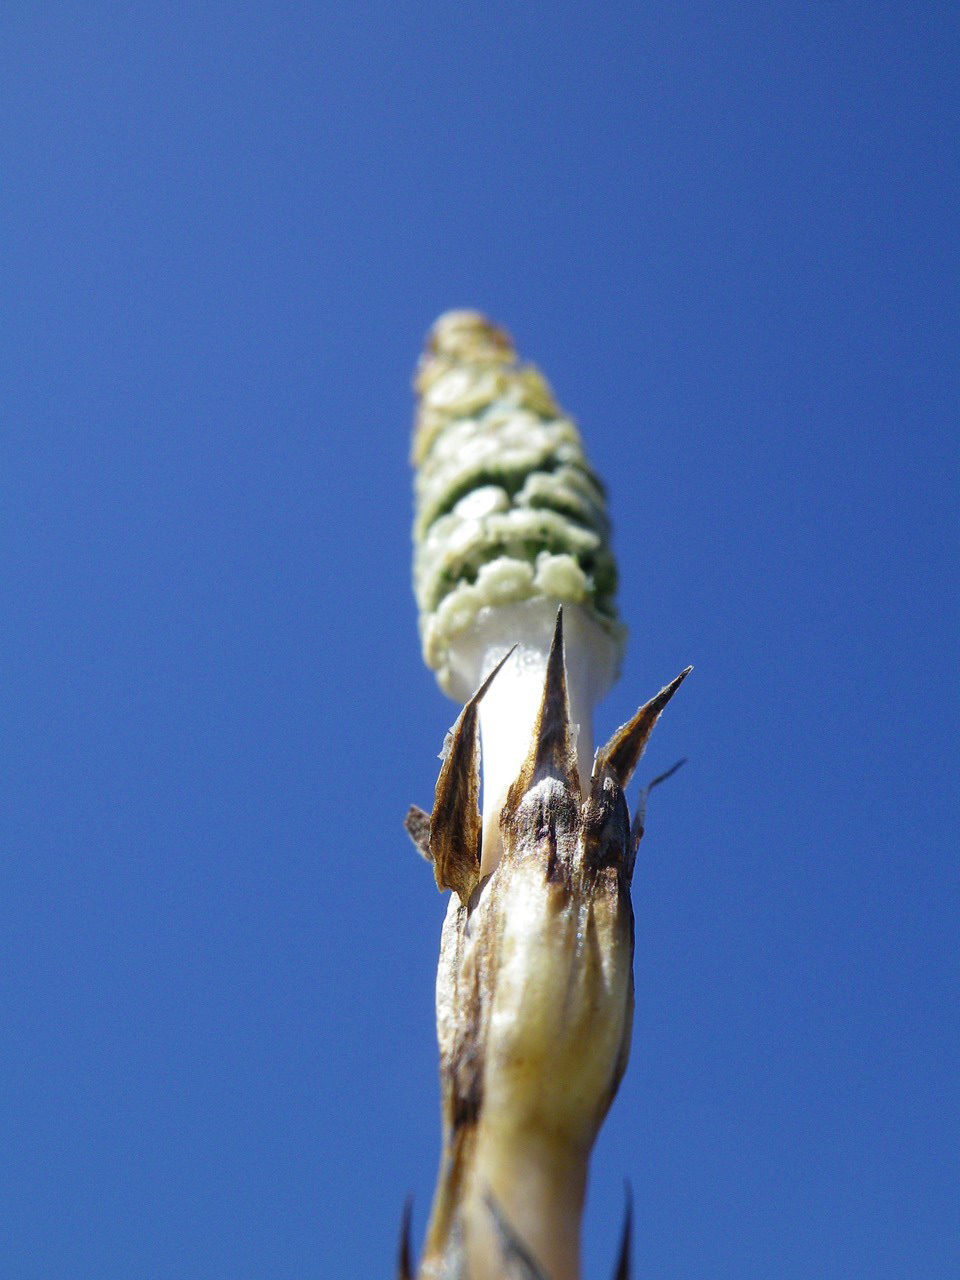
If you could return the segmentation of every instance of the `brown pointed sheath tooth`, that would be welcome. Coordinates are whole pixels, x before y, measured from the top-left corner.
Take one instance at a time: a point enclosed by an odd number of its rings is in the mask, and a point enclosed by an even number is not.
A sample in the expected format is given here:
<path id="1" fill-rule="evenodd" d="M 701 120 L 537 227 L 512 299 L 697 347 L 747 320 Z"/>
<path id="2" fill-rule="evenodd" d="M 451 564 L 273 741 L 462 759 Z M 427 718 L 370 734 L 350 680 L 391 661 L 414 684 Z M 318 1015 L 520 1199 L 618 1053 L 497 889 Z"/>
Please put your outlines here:
<path id="1" fill-rule="evenodd" d="M 632 1197 L 628 1186 L 623 1229 L 619 1256 L 614 1280 L 630 1280 L 631 1270 L 632 1218 Z"/>
<path id="2" fill-rule="evenodd" d="M 481 819 L 479 804 L 480 780 L 480 751 L 478 717 L 479 703 L 504 664 L 513 652 L 512 648 L 492 670 L 479 689 L 464 707 L 450 734 L 449 745 L 438 779 L 434 806 L 430 819 L 429 842 L 438 888 L 454 890 L 465 905 L 479 880 Z"/>
<path id="3" fill-rule="evenodd" d="M 404 821 L 404 826 L 414 845 L 423 858 L 429 862 L 433 861 L 429 843 L 430 821 L 430 815 L 419 806 L 411 805 Z"/>
<path id="4" fill-rule="evenodd" d="M 412 1212 L 412 1196 L 409 1196 L 406 1201 L 402 1215 L 397 1264 L 397 1280 L 413 1280 L 412 1252 L 410 1239 Z"/>
<path id="5" fill-rule="evenodd" d="M 608 769 L 614 774 L 621 788 L 626 788 L 644 751 L 654 726 L 661 713 L 688 674 L 694 669 L 690 665 L 653 698 L 641 707 L 632 719 L 616 731 L 607 743 L 597 754 L 593 772 L 594 779 Z"/>
<path id="6" fill-rule="evenodd" d="M 633 864 L 645 831 L 646 809 L 650 794 L 654 789 L 673 776 L 686 762 L 685 756 L 651 781 L 641 792 L 630 830 L 630 874 L 632 878 Z"/>
<path id="7" fill-rule="evenodd" d="M 516 783 L 511 787 L 508 805 L 515 804 L 523 794 L 545 777 L 557 777 L 576 797 L 581 794 L 576 752 L 571 730 L 564 658 L 563 625 L 563 611 L 560 607 L 548 660 L 542 701 L 534 729 L 532 745 Z"/>

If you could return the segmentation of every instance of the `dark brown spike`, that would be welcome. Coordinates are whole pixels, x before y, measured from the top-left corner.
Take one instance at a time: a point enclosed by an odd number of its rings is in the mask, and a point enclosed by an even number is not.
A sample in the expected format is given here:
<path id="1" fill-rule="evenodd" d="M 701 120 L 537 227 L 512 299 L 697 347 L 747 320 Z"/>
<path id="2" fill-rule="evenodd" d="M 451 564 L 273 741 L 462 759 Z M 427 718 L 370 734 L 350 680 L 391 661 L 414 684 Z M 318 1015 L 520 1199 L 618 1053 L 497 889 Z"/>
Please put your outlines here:
<path id="1" fill-rule="evenodd" d="M 646 810 L 650 794 L 655 788 L 673 776 L 688 760 L 684 756 L 666 771 L 656 777 L 641 791 L 631 828 L 631 853 L 634 860 L 645 831 Z"/>
<path id="2" fill-rule="evenodd" d="M 411 1241 L 411 1230 L 413 1199 L 412 1195 L 407 1197 L 402 1215 L 397 1258 L 397 1280 L 413 1280 L 413 1271 Z"/>
<path id="3" fill-rule="evenodd" d="M 502 1256 L 509 1275 L 514 1276 L 519 1280 L 550 1280 L 546 1273 L 507 1219 L 492 1193 L 488 1193 L 484 1199 L 492 1217 L 500 1242 Z"/>
<path id="4" fill-rule="evenodd" d="M 632 1222 L 632 1192 L 628 1182 L 625 1187 L 626 1200 L 623 1229 L 617 1266 L 614 1276 L 614 1280 L 630 1280 L 631 1270 Z"/>
<path id="5" fill-rule="evenodd" d="M 580 785 L 576 754 L 570 720 L 564 657 L 562 606 L 558 611 L 555 630 L 547 663 L 543 696 L 534 729 L 532 744 L 519 776 L 520 795 L 547 775 L 561 779 L 569 790 L 579 798 Z"/>
<path id="6" fill-rule="evenodd" d="M 423 858 L 429 862 L 433 861 L 429 843 L 430 823 L 430 815 L 419 806 L 411 805 L 404 821 L 404 826 L 414 845 Z"/>
<path id="7" fill-rule="evenodd" d="M 597 754 L 593 774 L 594 778 L 600 778 L 608 769 L 622 788 L 626 788 L 644 751 L 654 726 L 664 708 L 689 673 L 694 669 L 690 666 L 653 698 L 641 707 L 632 719 L 616 731 L 605 746 Z"/>
<path id="8" fill-rule="evenodd" d="M 479 805 L 480 781 L 480 750 L 478 712 L 479 703 L 502 667 L 515 650 L 511 649 L 495 667 L 463 709 L 448 737 L 429 826 L 429 844 L 438 888 L 455 890 L 465 906 L 479 880 L 481 828 L 481 815 Z"/>

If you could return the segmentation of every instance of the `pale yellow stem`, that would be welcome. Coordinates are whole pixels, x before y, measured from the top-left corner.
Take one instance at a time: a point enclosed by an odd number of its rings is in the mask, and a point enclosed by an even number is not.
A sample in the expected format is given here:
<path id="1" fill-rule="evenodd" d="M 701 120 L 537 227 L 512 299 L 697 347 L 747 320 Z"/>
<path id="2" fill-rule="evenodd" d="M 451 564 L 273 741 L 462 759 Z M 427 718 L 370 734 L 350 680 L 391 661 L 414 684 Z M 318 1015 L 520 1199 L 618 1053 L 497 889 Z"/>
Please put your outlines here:
<path id="1" fill-rule="evenodd" d="M 489 1198 L 493 1197 L 510 1227 L 550 1280 L 580 1280 L 580 1230 L 586 1187 L 589 1150 L 572 1148 L 565 1135 L 561 1140 L 544 1132 L 528 1131 L 519 1135 L 490 1115 L 481 1126 L 462 1217 L 466 1238 L 470 1280 L 503 1280 L 503 1243 Z"/>

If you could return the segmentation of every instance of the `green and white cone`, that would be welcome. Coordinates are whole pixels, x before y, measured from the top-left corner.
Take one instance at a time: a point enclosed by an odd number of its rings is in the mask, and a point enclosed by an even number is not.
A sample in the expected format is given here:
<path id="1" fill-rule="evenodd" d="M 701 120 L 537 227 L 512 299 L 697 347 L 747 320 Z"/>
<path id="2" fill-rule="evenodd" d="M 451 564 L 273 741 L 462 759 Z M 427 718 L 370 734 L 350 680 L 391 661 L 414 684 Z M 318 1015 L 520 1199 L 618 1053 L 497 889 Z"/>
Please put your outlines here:
<path id="1" fill-rule="evenodd" d="M 500 853 L 499 814 L 523 758 L 540 701 L 557 606 L 564 604 L 569 694 L 581 776 L 589 777 L 593 748 L 593 709 L 616 678 L 626 636 L 616 609 L 617 574 L 603 484 L 588 463 L 576 424 L 558 408 L 549 384 L 534 366 L 520 363 L 509 336 L 476 311 L 452 311 L 440 317 L 432 330 L 414 383 L 419 397 L 413 452 L 415 468 L 414 580 L 424 657 L 446 694 L 465 703 L 513 644 L 516 650 L 479 708 L 484 754 L 483 871 L 492 872 Z"/>

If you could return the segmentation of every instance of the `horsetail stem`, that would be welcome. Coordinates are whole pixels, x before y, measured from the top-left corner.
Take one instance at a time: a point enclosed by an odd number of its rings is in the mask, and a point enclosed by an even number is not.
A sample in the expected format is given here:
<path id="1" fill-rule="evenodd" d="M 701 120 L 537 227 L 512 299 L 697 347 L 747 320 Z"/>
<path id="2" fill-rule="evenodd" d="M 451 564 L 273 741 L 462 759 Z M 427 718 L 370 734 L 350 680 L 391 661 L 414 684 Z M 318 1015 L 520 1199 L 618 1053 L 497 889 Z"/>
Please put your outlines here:
<path id="1" fill-rule="evenodd" d="M 586 459 L 579 433 L 536 368 L 519 363 L 508 335 L 474 311 L 442 315 L 432 330 L 415 382 L 420 398 L 412 453 L 417 469 L 414 576 L 424 656 L 446 693 L 465 704 L 446 742 L 432 812 L 412 808 L 406 824 L 417 846 L 433 863 L 438 886 L 452 891 L 442 938 L 436 993 L 444 1139 L 440 1176 L 418 1280 L 578 1280 L 581 1220 L 590 1150 L 627 1064 L 633 1012 L 633 923 L 630 883 L 642 822 L 631 824 L 624 793 L 657 719 L 688 671 L 650 701 L 593 755 L 592 708 L 615 680 L 625 637 L 615 606 L 616 575 L 604 489 Z M 630 1252 L 626 1236 L 616 1276 L 627 1280 Z M 407 1280 L 413 1266 L 404 1248 L 399 1272 Z"/>

